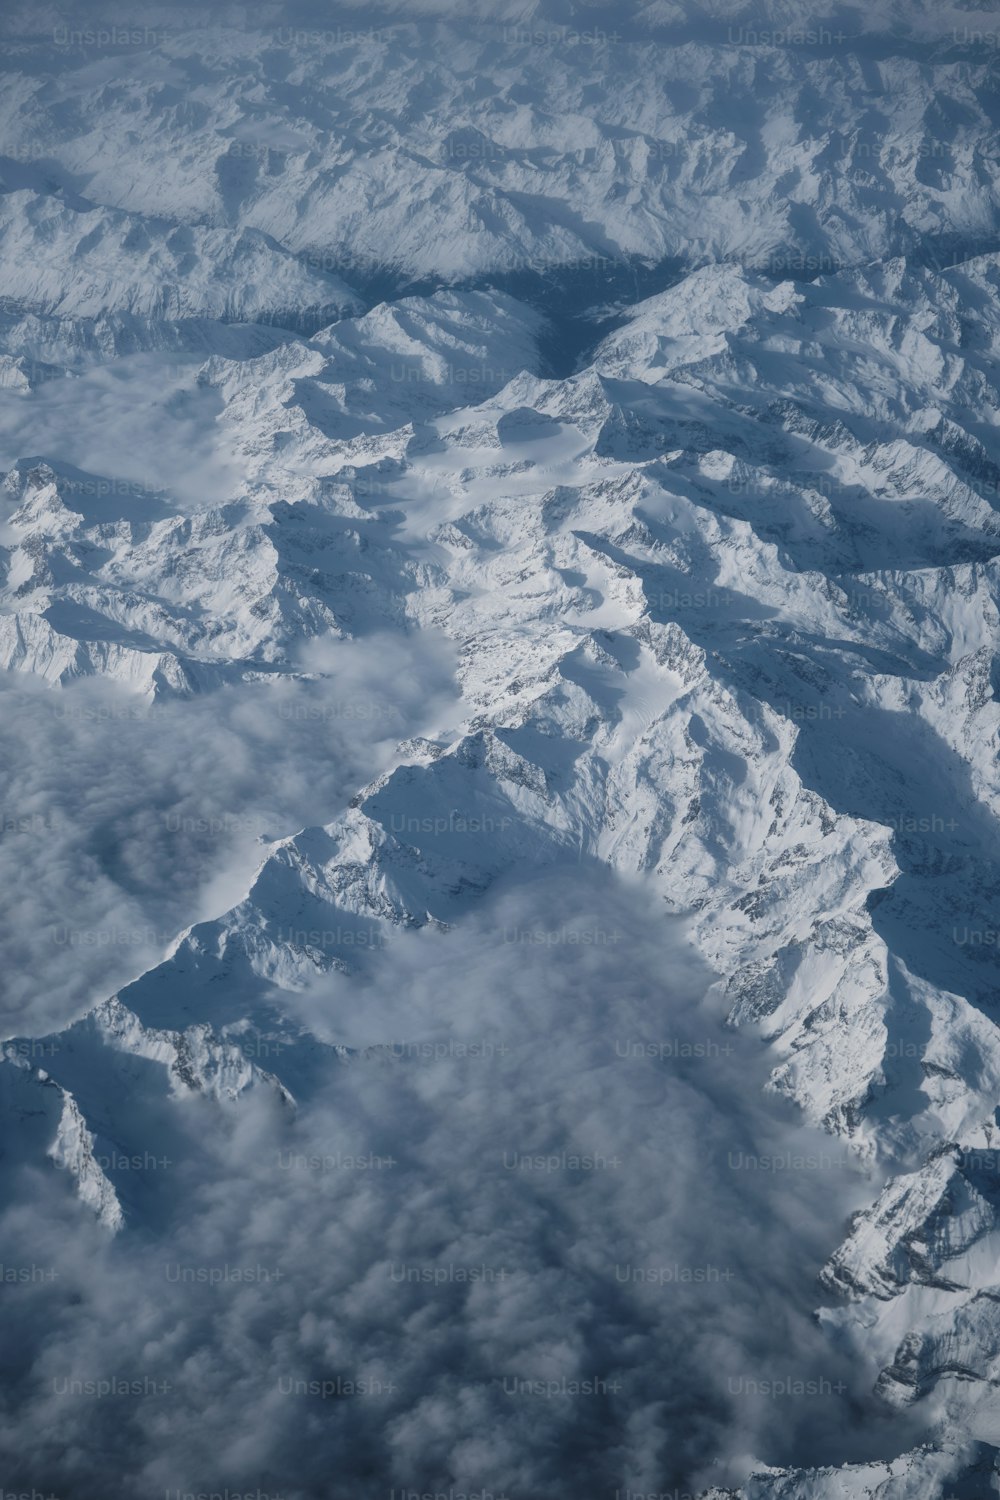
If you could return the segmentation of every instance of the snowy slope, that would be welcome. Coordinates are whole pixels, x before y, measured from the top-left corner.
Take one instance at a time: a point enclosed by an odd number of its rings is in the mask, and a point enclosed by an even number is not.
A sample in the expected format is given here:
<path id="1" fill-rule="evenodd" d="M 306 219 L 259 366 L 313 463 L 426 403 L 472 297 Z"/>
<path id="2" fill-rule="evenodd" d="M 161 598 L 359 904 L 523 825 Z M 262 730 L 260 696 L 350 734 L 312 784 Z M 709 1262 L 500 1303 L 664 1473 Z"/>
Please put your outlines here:
<path id="1" fill-rule="evenodd" d="M 272 12 L 210 27 L 183 8 L 134 15 L 138 39 L 127 46 L 128 87 L 106 87 L 114 43 L 86 42 L 65 18 L 46 32 L 42 19 L 24 24 L 12 52 L 11 85 L 0 122 L 8 187 L 61 194 L 63 204 L 101 214 L 90 231 L 109 245 L 123 236 L 123 213 L 189 227 L 190 251 L 176 228 L 158 253 L 149 230 L 134 229 L 134 254 L 199 254 L 199 227 L 259 232 L 324 272 L 370 274 L 379 267 L 443 279 L 575 265 L 609 271 L 622 256 L 650 262 L 721 260 L 814 273 L 912 248 L 990 239 L 997 177 L 988 48 L 964 45 L 962 36 L 988 26 L 981 13 L 921 7 L 928 41 L 864 53 L 865 16 L 852 6 L 839 23 L 778 5 L 772 22 L 744 6 L 670 7 L 631 14 L 608 6 L 555 15 L 523 6 L 444 24 L 431 13 L 417 23 L 377 7 L 299 26 Z M 252 242 L 236 237 L 231 264 L 250 255 Z M 25 205 L 58 238 L 50 211 Z"/>

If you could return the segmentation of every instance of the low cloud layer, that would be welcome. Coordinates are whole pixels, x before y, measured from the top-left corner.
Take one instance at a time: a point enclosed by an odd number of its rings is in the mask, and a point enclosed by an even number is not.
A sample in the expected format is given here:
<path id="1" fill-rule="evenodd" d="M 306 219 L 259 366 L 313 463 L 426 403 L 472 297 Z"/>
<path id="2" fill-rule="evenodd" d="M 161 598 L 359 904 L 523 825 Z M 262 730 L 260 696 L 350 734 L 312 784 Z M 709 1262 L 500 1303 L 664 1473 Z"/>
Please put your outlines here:
<path id="1" fill-rule="evenodd" d="M 372 637 L 362 642 L 315 643 L 302 661 L 305 670 L 334 669 L 333 677 L 236 686 L 203 698 L 154 704 L 93 679 L 57 691 L 14 673 L 0 677 L 0 748 L 5 772 L 0 824 L 0 869 L 11 913 L 0 941 L 0 959 L 5 973 L 0 1024 L 3 1035 L 40 1034 L 76 1017 L 155 962 L 184 926 L 223 911 L 241 897 L 264 853 L 262 843 L 339 814 L 355 791 L 390 762 L 399 740 L 449 721 L 453 692 L 453 660 L 432 632 L 410 639 Z"/>
<path id="2" fill-rule="evenodd" d="M 337 1064 L 294 1119 L 263 1096 L 222 1112 L 195 1098 L 176 1105 L 183 1143 L 167 1164 L 143 1164 L 143 1222 L 110 1245 L 80 1219 L 58 1174 L 24 1181 L 42 1212 L 10 1207 L 1 1226 L 9 1266 L 38 1266 L 39 1276 L 5 1289 L 10 1333 L 2 1447 L 7 1481 L 75 1499 L 252 1488 L 293 1500 L 343 1493 L 483 1491 L 510 1496 L 681 1491 L 737 1477 L 751 1458 L 821 1460 L 899 1451 L 907 1434 L 882 1429 L 869 1403 L 871 1375 L 836 1355 L 813 1322 L 816 1271 L 870 1186 L 852 1169 L 840 1144 L 805 1131 L 759 1091 L 767 1072 L 758 1042 L 722 1028 L 707 974 L 647 895 L 583 868 L 490 897 L 462 929 L 403 937 L 381 954 L 368 979 L 333 976 L 300 1002 L 331 1037 L 369 1049 Z"/>

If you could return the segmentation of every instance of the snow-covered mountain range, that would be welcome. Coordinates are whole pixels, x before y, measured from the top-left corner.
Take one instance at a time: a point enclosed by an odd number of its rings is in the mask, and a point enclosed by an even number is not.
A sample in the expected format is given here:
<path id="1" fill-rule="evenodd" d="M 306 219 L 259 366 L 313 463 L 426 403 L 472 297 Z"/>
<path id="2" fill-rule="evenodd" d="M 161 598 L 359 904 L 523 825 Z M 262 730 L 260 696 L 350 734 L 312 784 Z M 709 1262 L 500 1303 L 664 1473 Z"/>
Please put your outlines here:
<path id="1" fill-rule="evenodd" d="M 434 1197 L 426 1119 L 383 1144 L 415 1161 L 414 1203 L 474 1260 L 523 1213 L 525 1247 L 550 1232 L 533 1199 L 477 1184 L 476 1163 L 504 1112 L 465 1056 L 455 1102 L 413 1076 L 420 1050 L 516 1032 L 525 1047 L 500 1073 L 538 1152 L 570 1150 L 566 1119 L 598 1155 L 659 1107 L 665 1035 L 741 1049 L 733 1120 L 757 1119 L 775 1192 L 810 1175 L 795 1154 L 828 1150 L 849 1168 L 829 1191 L 835 1223 L 806 1230 L 807 1197 L 772 1232 L 811 1287 L 809 1376 L 847 1378 L 856 1417 L 833 1415 L 781 1453 L 778 1415 L 705 1416 L 732 1383 L 689 1397 L 705 1433 L 671 1469 L 650 1433 L 694 1422 L 675 1390 L 590 1421 L 613 1447 L 594 1493 L 665 1492 L 669 1474 L 719 1500 L 940 1500 L 996 1493 L 1000 1471 L 1000 1035 L 996 1020 L 1000 877 L 1000 719 L 995 662 L 1000 610 L 1000 261 L 997 54 L 987 16 L 914 5 L 867 16 L 655 5 L 614 21 L 608 8 L 463 16 L 345 10 L 330 24 L 261 12 L 199 32 L 179 13 L 129 21 L 142 41 L 87 41 L 105 22 L 43 18 L 14 28 L 0 128 L 0 448 L 0 665 L 17 689 L 43 684 L 69 715 L 134 704 L 157 734 L 206 703 L 274 703 L 274 723 L 336 724 L 368 769 L 342 799 L 287 827 L 260 827 L 210 914 L 199 908 L 126 983 L 101 987 L 99 965 L 56 1024 L 11 1030 L 0 1071 L 14 1239 L 26 1181 L 121 1257 L 146 1255 L 176 1210 L 228 1191 L 226 1161 L 196 1158 L 193 1133 L 275 1149 L 340 1086 L 378 1137 L 395 1088 L 465 1124 L 449 1160 L 469 1199 Z M 534 892 L 572 877 L 634 892 L 641 943 L 696 979 L 697 1006 L 600 986 L 526 1012 L 513 992 L 487 1014 L 480 991 L 535 950 L 606 949 L 618 930 L 576 926 Z M 543 1402 L 477 1470 L 478 1398 L 441 1344 L 441 1390 L 392 1402 L 393 1460 L 357 1473 L 532 1494 L 568 1421 Z M 418 652 L 447 663 L 449 690 L 391 715 L 344 664 L 398 651 L 403 675 Z M 593 1052 L 612 1023 L 658 1039 L 631 1083 Z M 774 1203 L 723 1170 L 704 1191 L 709 1224 Z M 743 1303 L 702 1352 L 725 1372 L 759 1343 Z M 564 1356 L 524 1360 L 523 1375 L 581 1379 L 596 1346 L 581 1335 Z M 637 1309 L 605 1357 L 659 1378 Z M 309 1369 L 351 1350 L 348 1334 L 305 1332 Z M 342 1210 L 363 1239 L 379 1224 L 367 1181 Z M 558 1301 L 579 1271 L 573 1239 L 546 1273 Z M 90 923 L 63 946 L 122 948 L 114 928 Z M 496 915 L 537 899 L 549 923 L 536 930 Z M 383 1253 L 405 1261 L 417 1242 L 394 1220 Z M 67 1486 L 77 1460 L 51 1452 L 41 1471 Z M 154 1162 L 175 1151 L 187 1161 L 175 1190 Z M 261 1455 L 230 1452 L 230 1473 L 244 1483 Z M 602 1099 L 563 1116 L 547 1094 Z M 320 1494 L 319 1480 L 284 1477 L 288 1496 Z M 628 986 L 631 938 L 611 955 Z M 464 1001 L 449 988 L 461 963 L 470 975 Z M 618 1265 L 622 1229 L 597 1247 Z M 366 1295 L 359 1270 L 345 1319 Z"/>

